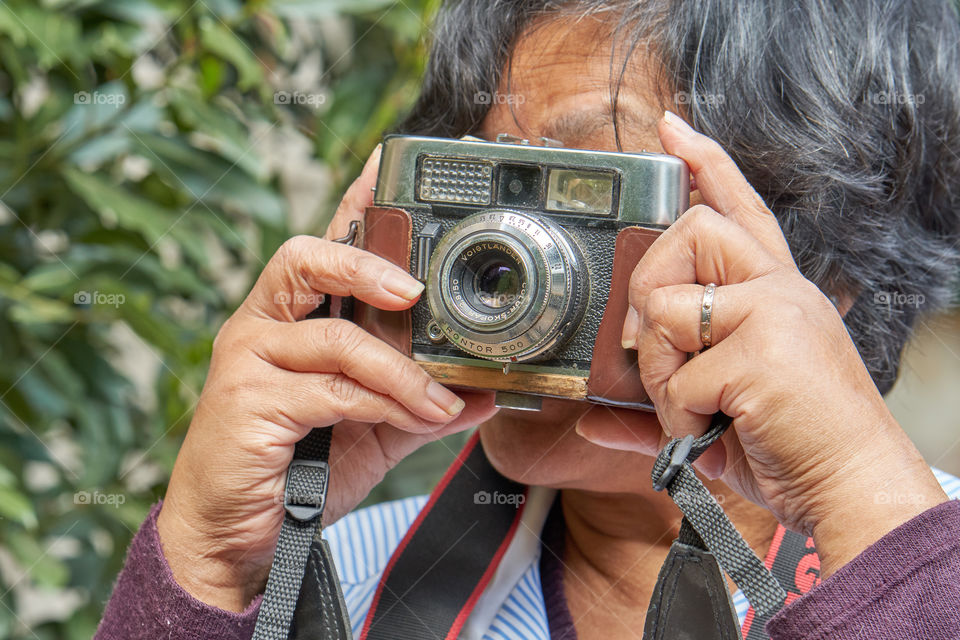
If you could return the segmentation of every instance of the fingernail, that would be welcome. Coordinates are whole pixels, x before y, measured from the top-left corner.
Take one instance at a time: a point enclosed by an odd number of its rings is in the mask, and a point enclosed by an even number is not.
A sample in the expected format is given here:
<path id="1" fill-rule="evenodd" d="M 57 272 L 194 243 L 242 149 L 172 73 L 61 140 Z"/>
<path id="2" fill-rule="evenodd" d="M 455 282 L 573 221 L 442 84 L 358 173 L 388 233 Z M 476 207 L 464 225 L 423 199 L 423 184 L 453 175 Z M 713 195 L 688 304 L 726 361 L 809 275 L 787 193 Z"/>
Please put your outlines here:
<path id="1" fill-rule="evenodd" d="M 409 275 L 398 270 L 392 269 L 388 269 L 383 274 L 380 281 L 382 288 L 392 294 L 410 301 L 414 300 L 424 291 L 424 285 Z"/>
<path id="2" fill-rule="evenodd" d="M 624 349 L 633 349 L 636 345 L 636 338 L 639 328 L 639 316 L 636 310 L 632 306 L 628 306 L 627 314 L 624 321 L 622 333 L 621 344 Z"/>
<path id="3" fill-rule="evenodd" d="M 668 110 L 664 112 L 663 120 L 666 124 L 674 128 L 677 132 L 686 137 L 690 137 L 696 133 L 682 118 Z"/>
<path id="4" fill-rule="evenodd" d="M 452 417 L 459 414 L 465 406 L 465 402 L 445 387 L 434 381 L 428 385 L 426 392 L 426 397 Z"/>

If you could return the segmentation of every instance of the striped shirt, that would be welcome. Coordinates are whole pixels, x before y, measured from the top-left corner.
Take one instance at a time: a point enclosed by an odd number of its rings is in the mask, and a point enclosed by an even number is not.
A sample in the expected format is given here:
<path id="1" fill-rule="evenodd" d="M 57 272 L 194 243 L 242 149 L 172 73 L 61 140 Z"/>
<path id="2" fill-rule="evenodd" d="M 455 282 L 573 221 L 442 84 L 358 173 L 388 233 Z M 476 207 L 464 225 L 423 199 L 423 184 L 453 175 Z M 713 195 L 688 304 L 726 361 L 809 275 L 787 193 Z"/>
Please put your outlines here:
<path id="1" fill-rule="evenodd" d="M 355 637 L 359 637 L 380 578 L 393 552 L 427 501 L 427 496 L 419 496 L 376 505 L 353 512 L 323 531 L 333 553 Z M 547 616 L 541 587 L 539 553 L 532 556 L 512 588 L 507 593 L 493 619 L 482 635 L 482 640 L 549 640 Z M 960 499 L 960 479 L 934 468 L 934 473 L 949 498 Z M 739 589 L 732 597 L 742 626 L 749 604 Z"/>

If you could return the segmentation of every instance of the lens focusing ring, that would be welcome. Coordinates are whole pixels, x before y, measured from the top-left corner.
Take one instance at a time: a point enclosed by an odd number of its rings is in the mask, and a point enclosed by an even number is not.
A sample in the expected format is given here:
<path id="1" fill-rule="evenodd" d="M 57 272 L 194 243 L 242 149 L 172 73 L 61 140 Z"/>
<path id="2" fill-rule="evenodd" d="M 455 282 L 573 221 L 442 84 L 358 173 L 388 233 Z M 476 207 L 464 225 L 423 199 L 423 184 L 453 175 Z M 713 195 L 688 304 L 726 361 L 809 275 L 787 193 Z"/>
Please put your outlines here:
<path id="1" fill-rule="evenodd" d="M 506 210 L 490 210 L 464 218 L 442 237 L 431 257 L 427 285 L 427 299 L 430 310 L 441 330 L 451 343 L 471 355 L 500 362 L 521 362 L 545 357 L 567 340 L 579 324 L 586 304 L 588 280 L 579 248 L 563 229 L 550 220 Z M 499 306 L 487 304 L 477 290 L 477 272 L 486 265 L 502 266 L 501 273 L 511 272 L 520 280 Z"/>

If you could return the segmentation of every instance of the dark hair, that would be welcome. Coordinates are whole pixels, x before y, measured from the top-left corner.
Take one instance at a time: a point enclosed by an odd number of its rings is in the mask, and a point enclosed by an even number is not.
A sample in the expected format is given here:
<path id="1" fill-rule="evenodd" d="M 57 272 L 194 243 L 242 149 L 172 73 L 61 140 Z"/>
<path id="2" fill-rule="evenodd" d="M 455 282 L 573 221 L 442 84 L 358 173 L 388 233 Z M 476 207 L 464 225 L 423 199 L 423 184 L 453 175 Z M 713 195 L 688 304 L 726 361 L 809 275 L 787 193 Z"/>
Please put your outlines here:
<path id="1" fill-rule="evenodd" d="M 879 389 L 885 394 L 896 380 L 902 349 L 920 313 L 949 303 L 960 257 L 960 141 L 960 22 L 954 0 L 860 0 L 856 2 L 809 0 L 448 0 L 439 14 L 422 93 L 400 130 L 409 133 L 456 137 L 475 130 L 490 107 L 474 98 L 480 92 L 496 92 L 516 39 L 544 17 L 596 14 L 610 21 L 618 52 L 647 44 L 663 66 L 664 95 L 673 95 L 673 107 L 727 150 L 779 220 L 802 273 L 829 295 L 846 295 L 855 301 L 844 321 Z M 616 86 L 629 81 L 625 62 L 618 62 L 611 77 Z"/>

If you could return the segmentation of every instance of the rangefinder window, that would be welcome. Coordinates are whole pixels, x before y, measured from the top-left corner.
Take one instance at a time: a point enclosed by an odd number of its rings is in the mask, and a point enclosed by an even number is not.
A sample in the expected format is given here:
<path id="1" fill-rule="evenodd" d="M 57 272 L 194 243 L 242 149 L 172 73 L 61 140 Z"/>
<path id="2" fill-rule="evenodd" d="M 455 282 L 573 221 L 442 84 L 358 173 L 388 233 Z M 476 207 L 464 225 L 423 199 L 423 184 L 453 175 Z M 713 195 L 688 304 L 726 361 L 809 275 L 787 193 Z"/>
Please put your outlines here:
<path id="1" fill-rule="evenodd" d="M 542 168 L 535 165 L 518 165 L 504 164 L 499 167 L 498 194 L 498 202 L 502 205 L 529 208 L 539 207 L 542 194 Z"/>
<path id="2" fill-rule="evenodd" d="M 427 202 L 482 205 L 491 203 L 493 165 L 489 162 L 443 158 L 426 156 L 421 158 L 420 177 L 418 188 L 418 199 Z"/>
<path id="3" fill-rule="evenodd" d="M 566 169 L 549 169 L 546 209 L 553 211 L 597 215 L 611 215 L 613 206 L 615 183 L 615 174 L 601 171 Z"/>

